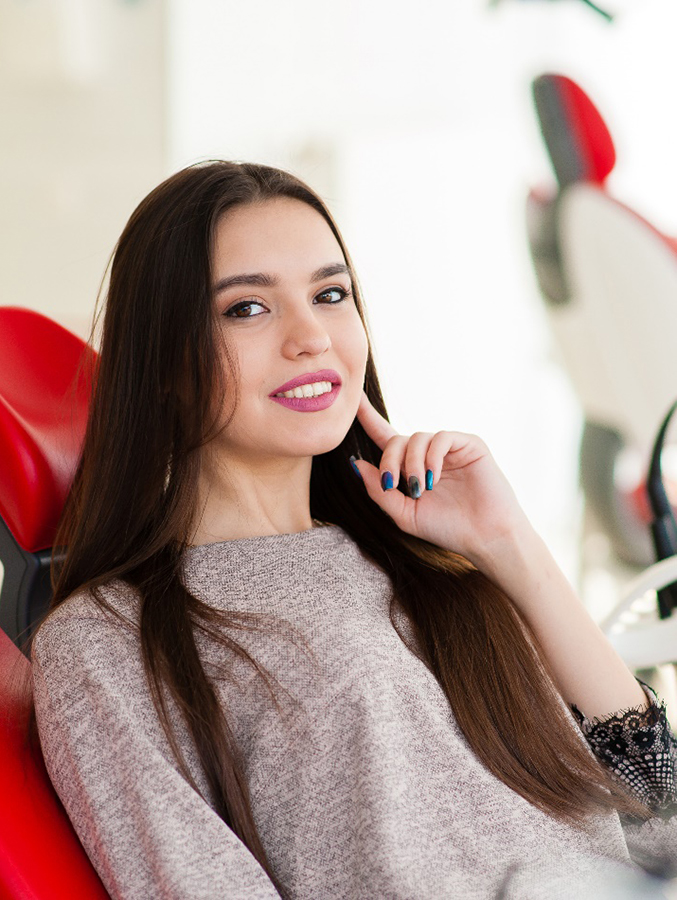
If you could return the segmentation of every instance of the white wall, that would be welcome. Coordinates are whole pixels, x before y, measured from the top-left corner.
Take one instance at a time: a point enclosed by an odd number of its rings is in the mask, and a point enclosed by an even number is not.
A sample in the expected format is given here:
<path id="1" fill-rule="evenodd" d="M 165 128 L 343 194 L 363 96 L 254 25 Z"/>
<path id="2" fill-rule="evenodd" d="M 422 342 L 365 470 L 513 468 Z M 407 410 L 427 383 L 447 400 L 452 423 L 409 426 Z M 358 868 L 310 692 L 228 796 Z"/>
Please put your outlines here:
<path id="1" fill-rule="evenodd" d="M 165 173 L 165 0 L 4 0 L 0 7 L 0 303 L 38 309 L 83 334 L 88 331 L 98 288 L 111 251 L 132 208 Z"/>

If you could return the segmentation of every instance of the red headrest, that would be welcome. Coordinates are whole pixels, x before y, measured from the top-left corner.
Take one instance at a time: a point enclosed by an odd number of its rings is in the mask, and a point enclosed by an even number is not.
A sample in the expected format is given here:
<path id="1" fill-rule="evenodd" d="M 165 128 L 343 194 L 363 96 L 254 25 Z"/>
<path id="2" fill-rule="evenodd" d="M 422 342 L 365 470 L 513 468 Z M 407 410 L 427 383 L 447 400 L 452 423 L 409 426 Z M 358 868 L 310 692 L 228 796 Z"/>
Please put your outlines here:
<path id="1" fill-rule="evenodd" d="M 565 76 L 557 74 L 543 74 L 533 82 L 533 95 L 542 133 L 560 185 L 565 186 L 577 181 L 586 181 L 601 184 L 612 170 L 616 159 L 613 141 L 604 120 L 590 99 L 576 83 Z"/>
<path id="2" fill-rule="evenodd" d="M 82 340 L 43 315 L 29 310 L 0 306 L 0 513 L 22 549 L 32 552 L 52 547 L 55 531 L 76 466 L 85 430 L 95 355 Z"/>
<path id="3" fill-rule="evenodd" d="M 69 900 L 76 897 L 91 900 L 107 900 L 108 896 L 74 831 L 66 814 L 50 782 L 39 751 L 31 749 L 26 742 L 26 728 L 30 697 L 30 664 L 4 633 L 0 631 L 0 897 L 10 900 Z"/>

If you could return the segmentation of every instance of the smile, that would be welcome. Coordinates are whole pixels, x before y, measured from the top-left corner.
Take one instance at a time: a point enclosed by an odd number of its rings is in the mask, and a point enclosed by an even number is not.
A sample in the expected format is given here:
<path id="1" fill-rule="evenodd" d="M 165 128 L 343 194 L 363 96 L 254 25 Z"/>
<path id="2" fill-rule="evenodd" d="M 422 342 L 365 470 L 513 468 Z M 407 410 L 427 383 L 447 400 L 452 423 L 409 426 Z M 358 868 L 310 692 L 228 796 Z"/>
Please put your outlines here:
<path id="1" fill-rule="evenodd" d="M 298 398 L 309 397 L 316 397 L 329 392 L 333 389 L 330 381 L 322 381 L 302 385 L 286 392 L 275 394 L 276 397 L 284 397 L 289 398 L 294 397 Z"/>
<path id="2" fill-rule="evenodd" d="M 271 395 L 271 400 L 289 409 L 300 412 L 313 412 L 325 409 L 332 405 L 338 396 L 342 385 L 329 382 L 312 382 L 282 393 Z"/>

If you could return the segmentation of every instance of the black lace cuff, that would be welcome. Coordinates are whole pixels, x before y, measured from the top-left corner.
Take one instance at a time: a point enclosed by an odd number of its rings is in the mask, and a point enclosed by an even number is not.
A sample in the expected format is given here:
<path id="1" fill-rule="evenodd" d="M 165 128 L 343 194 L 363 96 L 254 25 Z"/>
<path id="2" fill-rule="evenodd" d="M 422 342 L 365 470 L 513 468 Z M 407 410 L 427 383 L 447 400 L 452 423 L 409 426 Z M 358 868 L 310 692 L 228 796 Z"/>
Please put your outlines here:
<path id="1" fill-rule="evenodd" d="M 659 815 L 666 817 L 677 815 L 677 740 L 669 727 L 664 702 L 659 701 L 654 691 L 640 681 L 650 703 L 648 709 L 633 708 L 602 719 L 587 719 L 576 706 L 572 704 L 572 710 L 593 752 L 638 799 Z"/>

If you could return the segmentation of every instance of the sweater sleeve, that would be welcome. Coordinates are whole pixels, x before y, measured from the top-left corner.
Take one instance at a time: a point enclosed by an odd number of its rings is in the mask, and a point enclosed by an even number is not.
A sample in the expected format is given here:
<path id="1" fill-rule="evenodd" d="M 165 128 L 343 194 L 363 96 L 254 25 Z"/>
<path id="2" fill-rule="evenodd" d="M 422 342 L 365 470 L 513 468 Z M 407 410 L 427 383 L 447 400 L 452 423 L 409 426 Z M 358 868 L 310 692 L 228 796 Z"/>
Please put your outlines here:
<path id="1" fill-rule="evenodd" d="M 39 734 L 49 775 L 87 852 L 113 900 L 177 900 L 227 897 L 236 900 L 267 900 L 280 897 L 269 878 L 250 852 L 179 771 L 157 717 L 147 688 L 136 634 L 122 626 L 95 618 L 57 618 L 41 628 L 33 645 L 34 696 Z M 192 761 L 191 773 L 199 785 L 200 777 Z M 190 748 L 182 737 L 182 749 Z"/>
<path id="2" fill-rule="evenodd" d="M 665 705 L 649 686 L 640 681 L 649 701 L 648 709 L 633 708 L 601 719 L 587 719 L 574 705 L 572 709 L 580 727 L 594 754 L 636 797 L 654 812 L 654 817 L 645 822 L 624 819 L 624 828 L 630 852 L 634 859 L 651 873 L 673 877 L 677 872 L 677 741 L 667 719 Z"/>

